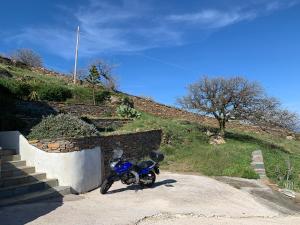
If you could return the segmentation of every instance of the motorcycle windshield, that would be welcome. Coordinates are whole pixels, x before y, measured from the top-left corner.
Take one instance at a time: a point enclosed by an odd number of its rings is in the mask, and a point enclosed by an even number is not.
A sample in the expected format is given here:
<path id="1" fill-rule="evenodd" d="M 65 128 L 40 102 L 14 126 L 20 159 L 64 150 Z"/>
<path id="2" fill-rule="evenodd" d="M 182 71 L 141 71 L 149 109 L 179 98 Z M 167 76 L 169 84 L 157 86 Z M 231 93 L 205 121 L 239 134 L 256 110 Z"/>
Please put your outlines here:
<path id="1" fill-rule="evenodd" d="M 115 149 L 113 150 L 113 154 L 112 158 L 115 159 L 120 159 L 121 158 L 123 154 L 123 150 L 119 149 Z"/>

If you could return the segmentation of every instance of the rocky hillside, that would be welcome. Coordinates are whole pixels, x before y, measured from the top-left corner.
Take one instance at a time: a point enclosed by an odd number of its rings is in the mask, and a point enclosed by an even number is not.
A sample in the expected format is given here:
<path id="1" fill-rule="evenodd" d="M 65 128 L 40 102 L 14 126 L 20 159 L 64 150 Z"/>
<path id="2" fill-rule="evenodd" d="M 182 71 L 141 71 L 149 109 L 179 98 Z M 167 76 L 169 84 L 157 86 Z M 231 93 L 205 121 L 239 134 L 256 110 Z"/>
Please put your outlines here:
<path id="1" fill-rule="evenodd" d="M 136 108 L 144 112 L 163 118 L 167 118 L 183 120 L 199 123 L 208 126 L 213 127 L 217 127 L 218 125 L 215 119 L 207 116 L 204 116 L 174 107 L 155 102 L 155 101 L 137 96 L 129 95 L 133 100 Z M 249 131 L 257 133 L 270 133 L 274 135 L 283 136 L 287 136 L 294 135 L 293 132 L 286 130 L 270 128 L 265 128 L 263 129 L 257 126 L 254 126 L 243 124 L 238 121 L 230 121 L 227 125 L 229 129 L 235 129 L 243 131 Z"/>
<path id="2" fill-rule="evenodd" d="M 115 116 L 115 111 L 119 101 L 124 96 L 128 96 L 133 100 L 135 108 L 139 110 L 162 118 L 176 118 L 176 119 L 199 123 L 211 127 L 216 127 L 217 123 L 213 118 L 186 111 L 175 107 L 169 106 L 144 98 L 119 92 L 111 93 L 112 96 L 111 101 L 104 104 L 98 104 L 97 106 L 93 106 L 90 101 L 91 97 L 91 88 L 83 81 L 79 81 L 79 85 L 75 86 L 73 84 L 70 75 L 60 73 L 43 68 L 31 68 L 22 63 L 11 60 L 0 56 L 0 79 L 9 78 L 27 82 L 28 79 L 40 80 L 56 84 L 57 83 L 63 83 L 71 88 L 73 92 L 73 98 L 59 103 L 51 101 L 48 105 L 56 111 L 67 112 L 80 116 L 89 115 L 95 117 L 108 117 Z M 228 124 L 228 128 L 259 133 L 271 133 L 275 135 L 286 136 L 290 136 L 291 132 L 284 130 L 272 129 L 268 128 L 263 130 L 259 127 L 242 124 L 238 121 L 230 121 Z M 24 105 L 24 102 L 19 104 Z M 28 103 L 32 105 L 34 103 Z M 90 105 L 87 107 L 84 105 Z"/>

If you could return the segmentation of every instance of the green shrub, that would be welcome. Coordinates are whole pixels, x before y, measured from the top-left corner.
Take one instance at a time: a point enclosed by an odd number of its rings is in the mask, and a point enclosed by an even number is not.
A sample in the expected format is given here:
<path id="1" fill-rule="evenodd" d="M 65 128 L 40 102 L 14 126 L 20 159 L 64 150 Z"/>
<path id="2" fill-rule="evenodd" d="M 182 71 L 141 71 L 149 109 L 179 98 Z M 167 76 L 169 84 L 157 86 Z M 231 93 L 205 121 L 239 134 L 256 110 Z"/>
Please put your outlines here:
<path id="1" fill-rule="evenodd" d="M 140 118 L 141 114 L 136 110 L 135 109 L 130 107 L 126 105 L 120 105 L 117 109 L 117 114 L 122 117 L 129 118 Z"/>
<path id="2" fill-rule="evenodd" d="M 54 86 L 44 85 L 46 86 L 41 86 L 38 91 L 38 95 L 41 100 L 54 101 L 66 101 L 66 99 L 71 98 L 72 98 L 72 91 L 68 88 L 61 86 Z"/>
<path id="3" fill-rule="evenodd" d="M 26 82 L 18 81 L 12 79 L 8 79 L 4 78 L 5 79 L 0 79 L 0 85 L 3 87 L 7 88 L 14 97 L 21 99 L 27 99 L 30 93 L 32 92 L 33 88 L 30 84 Z"/>
<path id="4" fill-rule="evenodd" d="M 18 82 L 16 87 L 15 94 L 18 98 L 23 99 L 28 99 L 28 97 L 32 91 L 32 86 L 30 84 L 22 82 Z"/>
<path id="5" fill-rule="evenodd" d="M 63 137 L 72 137 L 87 136 L 91 136 L 98 135 L 98 132 L 94 125 L 89 124 L 78 118 L 69 114 L 60 114 L 55 116 L 51 115 L 43 119 L 39 124 L 34 127 L 28 137 L 31 139 L 45 139 Z"/>
<path id="6" fill-rule="evenodd" d="M 98 92 L 96 93 L 95 98 L 97 104 L 100 104 L 105 102 L 109 100 L 110 100 L 111 96 L 111 92 L 104 90 L 106 91 Z"/>

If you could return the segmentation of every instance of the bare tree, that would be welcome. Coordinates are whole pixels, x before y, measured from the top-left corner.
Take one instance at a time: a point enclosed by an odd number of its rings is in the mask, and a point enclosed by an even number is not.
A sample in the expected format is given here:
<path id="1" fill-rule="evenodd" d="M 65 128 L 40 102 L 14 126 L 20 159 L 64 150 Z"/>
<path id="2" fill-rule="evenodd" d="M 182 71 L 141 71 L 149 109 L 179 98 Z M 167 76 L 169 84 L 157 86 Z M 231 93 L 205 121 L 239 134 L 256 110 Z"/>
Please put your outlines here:
<path id="1" fill-rule="evenodd" d="M 110 90 L 115 90 L 118 88 L 118 84 L 117 79 L 115 75 L 113 75 L 113 70 L 118 66 L 107 62 L 106 61 L 101 59 L 96 59 L 98 60 L 93 60 L 95 61 L 91 64 L 96 66 L 99 72 L 101 78 L 101 82 L 103 86 Z"/>
<path id="2" fill-rule="evenodd" d="M 30 49 L 18 49 L 14 54 L 13 52 L 12 59 L 22 62 L 29 66 L 34 67 L 42 67 L 43 65 L 42 59 L 37 53 Z"/>
<path id="3" fill-rule="evenodd" d="M 298 114 L 282 108 L 282 106 L 279 100 L 275 98 L 268 98 L 267 97 L 260 99 L 257 103 L 253 104 L 251 108 L 244 112 L 244 115 L 241 115 L 249 121 L 259 126 L 264 130 L 271 127 L 274 128 L 279 128 L 292 131 L 296 130 L 299 123 L 299 118 Z"/>
<path id="4" fill-rule="evenodd" d="M 291 120 L 295 115 L 286 110 L 281 110 L 279 102 L 275 99 L 266 97 L 262 88 L 258 83 L 249 81 L 241 77 L 236 77 L 227 79 L 223 78 L 214 78 L 210 79 L 207 77 L 204 78 L 188 87 L 188 95 L 179 99 L 178 101 L 184 108 L 197 111 L 200 113 L 214 116 L 217 120 L 219 125 L 219 135 L 224 136 L 225 132 L 226 124 L 230 119 L 246 120 L 255 124 L 267 124 L 270 126 L 275 126 L 283 128 L 290 128 L 292 125 L 287 120 L 291 121 Z"/>
<path id="5" fill-rule="evenodd" d="M 109 75 L 111 76 L 107 76 L 109 77 L 103 81 L 102 82 L 103 86 L 107 89 L 112 91 L 116 91 L 119 87 L 119 85 L 117 77 L 113 75 Z"/>

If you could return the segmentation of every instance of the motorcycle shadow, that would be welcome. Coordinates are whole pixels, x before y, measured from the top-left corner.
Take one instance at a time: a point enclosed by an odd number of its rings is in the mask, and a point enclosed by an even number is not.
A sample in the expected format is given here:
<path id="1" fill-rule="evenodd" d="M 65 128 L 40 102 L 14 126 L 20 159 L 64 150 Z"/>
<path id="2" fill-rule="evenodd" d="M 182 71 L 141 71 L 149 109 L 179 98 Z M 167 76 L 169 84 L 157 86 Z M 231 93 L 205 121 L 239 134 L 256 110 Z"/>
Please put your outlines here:
<path id="1" fill-rule="evenodd" d="M 124 188 L 122 188 L 114 190 L 109 191 L 105 194 L 111 194 L 118 193 L 126 191 L 133 190 L 137 192 L 137 191 L 145 189 L 152 189 L 163 185 L 167 187 L 175 187 L 172 184 L 177 182 L 177 180 L 171 179 L 167 179 L 165 180 L 159 181 L 155 183 L 154 184 L 152 187 L 148 188 L 144 187 L 144 188 L 139 185 L 131 185 Z"/>

